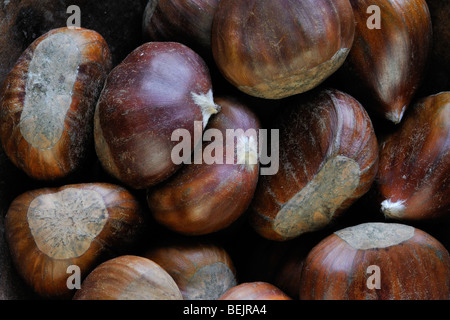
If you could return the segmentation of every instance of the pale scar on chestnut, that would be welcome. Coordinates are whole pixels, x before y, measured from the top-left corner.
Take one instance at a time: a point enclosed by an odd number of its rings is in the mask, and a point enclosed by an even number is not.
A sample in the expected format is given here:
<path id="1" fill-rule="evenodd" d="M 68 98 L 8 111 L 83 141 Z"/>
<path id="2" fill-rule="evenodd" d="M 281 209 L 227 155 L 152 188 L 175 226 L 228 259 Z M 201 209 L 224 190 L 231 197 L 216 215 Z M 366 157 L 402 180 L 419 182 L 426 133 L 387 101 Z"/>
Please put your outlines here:
<path id="1" fill-rule="evenodd" d="M 218 298 L 223 294 L 231 287 L 237 285 L 235 277 L 233 273 L 227 265 L 221 262 L 216 262 L 216 263 L 202 267 L 199 271 L 195 273 L 193 277 L 190 279 L 186 294 L 189 300 L 202 300 L 209 299 L 212 297 Z M 198 284 L 202 285 L 202 290 L 199 291 Z"/>
<path id="2" fill-rule="evenodd" d="M 335 234 L 352 247 L 356 249 L 364 250 L 378 248 L 385 248 L 399 244 L 412 238 L 415 232 L 413 227 L 406 225 L 391 223 L 371 223 L 367 224 L 363 224 L 351 227 L 335 232 Z"/>
<path id="3" fill-rule="evenodd" d="M 358 187 L 360 179 L 360 168 L 357 162 L 345 156 L 337 156 L 328 159 L 320 170 L 312 180 L 283 206 L 274 219 L 274 230 L 279 234 L 287 238 L 292 238 L 300 235 L 306 232 L 317 230 L 327 225 L 333 218 L 335 211 L 341 207 L 342 203 L 348 199 Z"/>
<path id="4" fill-rule="evenodd" d="M 73 188 L 68 188 L 59 192 L 41 195 L 37 197 L 30 203 L 27 215 L 27 221 L 32 235 L 36 244 L 40 251 L 49 256 L 56 259 L 67 259 L 81 256 L 88 250 L 92 242 L 100 233 L 103 229 L 108 219 L 109 214 L 103 199 L 99 193 L 93 190 L 80 190 Z"/>
<path id="5" fill-rule="evenodd" d="M 72 100 L 73 88 L 77 78 L 78 70 L 81 60 L 81 53 L 71 37 L 62 33 L 57 33 L 41 41 L 36 48 L 29 66 L 26 83 L 24 104 L 20 119 L 20 131 L 25 140 L 31 145 L 38 149 L 48 149 L 53 147 L 60 139 L 63 133 L 66 115 L 71 106 Z"/>

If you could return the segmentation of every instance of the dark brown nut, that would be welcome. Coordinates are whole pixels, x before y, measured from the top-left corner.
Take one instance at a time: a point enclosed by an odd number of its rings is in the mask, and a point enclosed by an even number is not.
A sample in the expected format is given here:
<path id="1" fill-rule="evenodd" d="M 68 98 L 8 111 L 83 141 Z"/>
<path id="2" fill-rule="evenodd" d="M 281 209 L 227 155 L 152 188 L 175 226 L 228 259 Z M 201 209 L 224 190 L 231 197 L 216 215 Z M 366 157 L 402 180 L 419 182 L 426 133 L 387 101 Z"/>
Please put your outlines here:
<path id="1" fill-rule="evenodd" d="M 209 61 L 212 57 L 211 46 L 211 31 L 213 18 L 220 0 L 192 0 L 188 1 L 180 0 L 149 0 L 145 9 L 142 24 L 144 39 L 151 41 L 171 41 L 180 42 L 188 46 Z"/>
<path id="2" fill-rule="evenodd" d="M 263 282 L 257 281 L 259 282 L 254 282 L 242 283 L 230 289 L 219 298 L 219 300 L 293 300 L 278 288 L 270 283 Z"/>
<path id="3" fill-rule="evenodd" d="M 212 49 L 215 62 L 226 79 L 243 92 L 260 98 L 278 99 L 308 91 L 321 83 L 341 66 L 349 53 L 352 44 L 355 29 L 353 12 L 349 0 L 304 0 L 300 1 L 286 0 L 273 1 L 269 0 L 220 0 L 213 22 L 212 35 Z"/>
<path id="4" fill-rule="evenodd" d="M 257 232 L 267 238 L 275 240 L 288 240 L 299 236 L 304 233 L 319 230 L 329 226 L 353 203 L 369 190 L 376 175 L 378 164 L 378 144 L 370 118 L 360 103 L 348 94 L 332 89 L 322 89 L 290 99 L 285 112 L 281 114 L 274 127 L 278 129 L 280 138 L 279 157 L 280 168 L 277 174 L 261 176 L 251 206 L 250 222 Z"/>
<path id="5" fill-rule="evenodd" d="M 337 231 L 323 240 L 313 248 L 307 257 L 302 270 L 300 289 L 300 300 L 450 300 L 450 257 L 448 252 L 441 243 L 427 233 L 408 225 L 389 223 L 365 223 Z"/>
<path id="6" fill-rule="evenodd" d="M 136 189 L 148 188 L 166 179 L 181 167 L 172 161 L 171 152 L 177 142 L 171 140 L 172 134 L 175 130 L 187 129 L 194 139 L 195 121 L 199 122 L 202 129 L 206 126 L 211 115 L 218 113 L 221 108 L 214 103 L 211 80 L 207 66 L 201 57 L 185 45 L 174 42 L 150 42 L 142 45 L 129 54 L 125 60 L 112 70 L 107 79 L 97 105 L 94 119 L 94 129 L 96 153 L 106 171 L 126 185 Z M 201 136 L 197 140 L 192 139 L 191 150 L 200 142 Z"/>
<path id="7" fill-rule="evenodd" d="M 209 132 L 220 132 L 221 142 L 216 138 L 210 137 L 213 142 L 205 141 L 201 152 L 202 160 L 199 164 L 196 159 L 192 159 L 190 164 L 186 164 L 173 176 L 162 184 L 149 189 L 147 193 L 147 203 L 154 218 L 163 225 L 179 233 L 193 235 L 203 235 L 222 230 L 229 226 L 245 213 L 254 195 L 259 175 L 258 146 L 258 139 L 259 121 L 253 112 L 239 100 L 229 97 L 220 97 L 215 100 L 217 104 L 221 106 L 221 112 L 213 117 L 206 129 L 205 134 Z M 226 137 L 231 130 L 235 136 Z M 234 153 L 230 158 L 229 149 Z"/>
<path id="8" fill-rule="evenodd" d="M 349 0 L 353 8 L 356 21 L 356 27 L 354 43 L 346 61 L 346 77 L 355 79 L 362 87 L 362 91 L 374 100 L 368 105 L 377 114 L 394 123 L 399 123 L 417 91 L 423 79 L 426 65 L 431 47 L 432 35 L 432 25 L 429 11 L 425 0 L 403 0 L 399 1 L 387 0 Z M 369 16 L 367 12 L 371 6 L 378 6 L 380 23 L 379 29 L 368 27 Z"/>
<path id="9" fill-rule="evenodd" d="M 181 293 L 172 277 L 160 266 L 156 263 L 146 258 L 132 255 L 124 255 L 104 262 L 95 268 L 86 278 L 83 282 L 81 287 L 74 296 L 72 300 L 182 300 Z"/>
<path id="10" fill-rule="evenodd" d="M 183 300 L 216 300 L 229 289 L 237 284 L 236 271 L 232 261 L 228 253 L 220 246 L 207 242 L 183 241 L 183 243 L 172 243 L 158 246 L 147 251 L 144 256 L 150 259 L 158 264 L 171 275 L 177 284 L 183 296 Z"/>
<path id="11" fill-rule="evenodd" d="M 91 141 L 93 136 L 93 116 L 97 99 L 111 66 L 111 56 L 107 45 L 101 35 L 94 31 L 85 29 L 59 28 L 50 31 L 33 42 L 20 58 L 6 79 L 0 92 L 0 130 L 0 137 L 5 152 L 14 164 L 33 178 L 43 180 L 53 180 L 65 177 L 79 169 L 93 145 Z"/>
<path id="12" fill-rule="evenodd" d="M 31 288 L 42 297 L 51 298 L 69 298 L 74 292 L 68 287 L 67 282 L 69 276 L 68 267 L 75 266 L 79 268 L 81 279 L 106 258 L 130 249 L 141 236 L 145 225 L 145 220 L 139 203 L 131 193 L 119 186 L 102 183 L 69 185 L 59 188 L 47 188 L 29 191 L 17 197 L 11 204 L 5 219 L 5 234 L 15 267 Z"/>
<path id="13" fill-rule="evenodd" d="M 378 205 L 387 218 L 402 220 L 426 220 L 446 217 L 450 215 L 450 112 L 450 92 L 444 92 L 426 97 L 414 104 L 404 120 L 396 130 L 382 139 L 380 146 L 380 164 L 375 185 L 379 201 Z"/>

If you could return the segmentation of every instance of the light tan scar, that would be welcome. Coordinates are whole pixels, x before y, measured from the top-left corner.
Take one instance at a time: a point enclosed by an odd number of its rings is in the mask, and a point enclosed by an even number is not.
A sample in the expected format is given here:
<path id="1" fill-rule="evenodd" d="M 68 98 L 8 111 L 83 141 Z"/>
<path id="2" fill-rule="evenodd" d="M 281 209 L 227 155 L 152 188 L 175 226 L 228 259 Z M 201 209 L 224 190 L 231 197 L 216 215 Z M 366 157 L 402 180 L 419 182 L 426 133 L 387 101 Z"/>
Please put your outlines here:
<path id="1" fill-rule="evenodd" d="M 40 251 L 53 258 L 58 259 L 67 259 L 81 256 L 88 250 L 92 242 L 99 234 L 103 229 L 108 219 L 109 214 L 103 199 L 98 192 L 91 190 L 81 190 L 73 188 L 68 188 L 56 193 L 50 194 L 46 194 L 36 197 L 30 204 L 27 214 L 27 219 L 30 230 L 36 244 Z"/>

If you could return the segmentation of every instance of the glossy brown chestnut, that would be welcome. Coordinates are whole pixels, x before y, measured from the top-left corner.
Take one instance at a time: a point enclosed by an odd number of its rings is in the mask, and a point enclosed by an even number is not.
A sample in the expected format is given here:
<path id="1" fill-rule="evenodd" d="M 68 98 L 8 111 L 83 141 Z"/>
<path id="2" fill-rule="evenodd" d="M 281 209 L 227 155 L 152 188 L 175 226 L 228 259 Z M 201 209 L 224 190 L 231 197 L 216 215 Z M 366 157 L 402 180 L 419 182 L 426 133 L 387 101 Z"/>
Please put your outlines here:
<path id="1" fill-rule="evenodd" d="M 74 295 L 73 300 L 182 300 L 181 293 L 172 277 L 160 266 L 154 262 L 146 258 L 132 255 L 123 255 L 104 262 L 95 268 L 86 278 L 83 282 L 80 289 Z"/>
<path id="2" fill-rule="evenodd" d="M 301 276 L 300 299 L 308 300 L 450 300 L 450 257 L 448 252 L 441 243 L 427 233 L 411 226 L 391 223 L 365 223 L 337 231 L 323 240 L 315 247 L 311 251 L 306 259 Z"/>
<path id="3" fill-rule="evenodd" d="M 219 2 L 219 0 L 193 0 L 189 1 L 177 0 L 149 0 L 145 9 L 144 13 L 142 26 L 144 38 L 153 41 L 170 41 L 181 42 L 200 54 L 203 57 L 208 58 L 212 55 L 211 48 L 211 31 L 213 18 Z"/>
<path id="4" fill-rule="evenodd" d="M 286 240 L 294 238 L 304 233 L 319 230 L 328 226 L 357 199 L 368 191 L 375 177 L 378 163 L 378 144 L 369 116 L 360 103 L 348 94 L 332 89 L 321 89 L 286 100 L 286 111 L 280 115 L 274 126 L 279 132 L 280 141 L 279 148 L 279 159 L 280 167 L 277 174 L 261 176 L 251 206 L 250 222 L 257 232 L 268 239 L 277 240 Z"/>
<path id="5" fill-rule="evenodd" d="M 381 203 L 380 207 L 385 216 L 389 218 L 404 220 L 422 220 L 449 216 L 450 212 L 450 107 L 450 92 L 444 92 L 421 99 L 413 106 L 401 125 L 397 130 L 383 139 L 380 146 L 380 164 L 375 186 Z"/>
<path id="6" fill-rule="evenodd" d="M 171 275 L 177 284 L 183 296 L 183 300 L 216 300 L 229 289 L 237 284 L 236 273 L 232 260 L 226 251 L 220 246 L 210 243 L 189 241 L 191 242 L 187 242 L 163 245 L 148 250 L 143 256 L 150 259 L 158 264 Z"/>
<path id="7" fill-rule="evenodd" d="M 51 180 L 62 178 L 79 169 L 92 145 L 91 141 L 93 133 L 93 119 L 95 104 L 111 65 L 111 56 L 107 45 L 101 35 L 94 31 L 85 29 L 59 28 L 50 31 L 37 39 L 27 48 L 5 80 L 0 93 L 0 130 L 1 142 L 6 153 L 13 163 L 34 179 Z"/>
<path id="8" fill-rule="evenodd" d="M 154 185 L 166 179 L 181 166 L 172 162 L 171 153 L 177 142 L 171 140 L 172 134 L 175 130 L 186 129 L 194 137 L 195 120 L 203 124 L 203 129 L 207 124 L 210 116 L 218 112 L 219 108 L 214 102 L 210 77 L 207 66 L 201 57 L 183 44 L 172 42 L 148 42 L 137 48 L 109 74 L 97 105 L 95 113 L 94 130 L 96 151 L 102 165 L 107 172 L 128 186 L 137 189 L 143 189 Z M 199 141 L 192 140 L 191 151 Z"/>
<path id="9" fill-rule="evenodd" d="M 119 186 L 103 183 L 69 185 L 59 188 L 46 188 L 29 191 L 19 196 L 11 203 L 5 219 L 5 234 L 14 264 L 18 272 L 32 289 L 42 297 L 51 298 L 68 298 L 74 293 L 67 286 L 68 277 L 72 275 L 67 271 L 69 266 L 76 266 L 80 268 L 80 275 L 83 279 L 94 267 L 112 255 L 117 255 L 130 248 L 138 240 L 145 225 L 144 217 L 139 203 L 131 193 Z"/>
<path id="10" fill-rule="evenodd" d="M 395 123 L 400 123 L 405 111 L 411 102 L 422 80 L 431 46 L 432 36 L 432 25 L 429 11 L 425 0 L 374 0 L 349 0 L 353 8 L 356 21 L 355 37 L 352 48 L 345 63 L 348 67 L 346 75 L 358 81 L 363 87 L 363 91 L 369 94 L 372 98 L 371 108 L 383 117 Z M 367 10 L 372 6 L 379 7 L 380 21 L 379 29 L 367 26 L 371 21 Z"/>
<path id="11" fill-rule="evenodd" d="M 212 31 L 212 47 L 214 59 L 219 69 L 228 81 L 245 93 L 262 98 L 277 99 L 305 92 L 319 85 L 342 65 L 352 45 L 355 27 L 352 9 L 348 0 L 309 0 L 305 1 L 283 0 L 274 1 L 268 0 L 221 0 L 215 14 Z"/>
<path id="12" fill-rule="evenodd" d="M 259 282 L 252 282 L 242 283 L 230 289 L 219 298 L 219 300 L 292 300 L 291 298 L 278 288 L 270 283 L 263 282 L 257 281 Z"/>
<path id="13" fill-rule="evenodd" d="M 244 214 L 248 207 L 254 194 L 258 179 L 259 172 L 258 151 L 258 139 L 259 121 L 255 114 L 242 102 L 236 98 L 228 97 L 220 97 L 215 100 L 221 108 L 221 112 L 212 117 L 204 136 L 211 132 L 214 137 L 204 138 L 202 153 L 202 161 L 197 164 L 194 158 L 190 164 L 186 164 L 176 174 L 162 184 L 149 189 L 147 195 L 147 202 L 153 217 L 161 224 L 179 233 L 193 235 L 204 235 L 224 229 Z M 227 130 L 234 130 L 235 137 L 227 138 Z M 221 143 L 215 137 L 218 132 L 223 139 Z M 226 159 L 231 156 L 232 164 Z M 227 154 L 230 149 L 234 154 Z"/>

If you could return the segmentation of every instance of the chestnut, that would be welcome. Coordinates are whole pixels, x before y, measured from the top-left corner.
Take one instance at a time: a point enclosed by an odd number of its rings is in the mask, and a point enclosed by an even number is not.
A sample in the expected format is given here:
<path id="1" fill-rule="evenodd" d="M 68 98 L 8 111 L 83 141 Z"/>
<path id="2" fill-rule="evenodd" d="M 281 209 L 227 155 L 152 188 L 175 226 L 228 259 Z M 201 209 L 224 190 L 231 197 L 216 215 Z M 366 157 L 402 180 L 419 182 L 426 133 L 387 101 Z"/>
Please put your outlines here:
<path id="1" fill-rule="evenodd" d="M 95 31 L 81 28 L 60 28 L 51 30 L 34 41 L 23 53 L 5 80 L 0 91 L 0 136 L 2 145 L 10 160 L 32 178 L 43 180 L 56 180 L 67 176 L 80 168 L 92 146 L 91 140 L 93 135 L 93 119 L 95 104 L 111 65 L 111 57 L 108 46 L 102 36 Z"/>
<path id="2" fill-rule="evenodd" d="M 189 1 L 179 0 L 149 0 L 145 9 L 143 17 L 142 26 L 144 39 L 151 41 L 171 41 L 180 42 L 186 45 L 198 53 L 207 60 L 212 56 L 211 47 L 211 31 L 213 18 L 220 0 L 193 0 Z"/>
<path id="3" fill-rule="evenodd" d="M 350 0 L 354 12 L 356 23 L 355 38 L 344 68 L 346 77 L 358 82 L 363 94 L 371 97 L 370 108 L 378 115 L 396 124 L 401 121 L 405 112 L 415 95 L 423 79 L 431 47 L 432 35 L 432 24 L 426 0 Z M 368 27 L 369 16 L 367 11 L 370 6 L 378 6 L 380 23 L 379 28 Z"/>
<path id="4" fill-rule="evenodd" d="M 402 224 L 379 222 L 369 222 L 338 230 L 324 239 L 311 250 L 307 257 L 302 270 L 300 286 L 300 299 L 305 300 L 450 300 L 450 257 L 448 252 L 442 244 L 426 232 L 411 226 Z"/>
<path id="5" fill-rule="evenodd" d="M 380 145 L 380 164 L 375 185 L 378 198 L 378 204 L 384 214 L 388 218 L 400 220 L 427 220 L 448 217 L 450 213 L 450 200 L 448 196 L 450 192 L 450 92 L 443 92 L 420 99 L 413 105 L 404 120 L 396 130 L 383 138 Z"/>
<path id="6" fill-rule="evenodd" d="M 338 69 L 343 63 L 351 48 L 355 29 L 353 12 L 348 0 L 304 0 L 300 1 L 286 0 L 273 1 L 269 0 L 221 0 L 214 16 L 212 30 L 212 49 L 215 62 L 226 79 L 240 90 L 250 95 L 262 98 L 279 99 L 305 92 L 319 85 Z"/>
<path id="7" fill-rule="evenodd" d="M 183 44 L 174 42 L 148 42 L 135 49 L 124 60 L 110 72 L 97 104 L 94 119 L 94 133 L 96 153 L 105 171 L 129 187 L 136 189 L 145 189 L 166 179 L 179 169 L 180 165 L 173 162 L 171 158 L 172 149 L 177 143 L 171 140 L 172 134 L 175 130 L 187 130 L 193 135 L 196 121 L 204 128 L 207 124 L 210 116 L 217 113 L 221 108 L 214 103 L 210 76 L 204 60 L 195 52 Z M 200 142 L 200 137 L 191 143 L 192 149 Z"/>
<path id="8" fill-rule="evenodd" d="M 257 232 L 268 239 L 282 241 L 297 237 L 305 233 L 319 230 L 329 226 L 353 203 L 369 190 L 375 178 L 378 165 L 378 146 L 371 120 L 362 105 L 351 96 L 335 89 L 320 89 L 285 100 L 285 109 L 272 126 L 279 130 L 280 141 L 279 148 L 279 171 L 274 175 L 266 175 L 260 177 L 251 205 L 250 222 Z"/>
<path id="9" fill-rule="evenodd" d="M 130 249 L 141 236 L 146 224 L 140 203 L 131 193 L 122 187 L 106 183 L 70 184 L 59 188 L 44 188 L 25 192 L 12 201 L 5 218 L 5 235 L 15 268 L 29 286 L 41 297 L 66 299 L 74 293 L 67 285 L 68 278 L 71 274 L 67 270 L 71 265 L 79 268 L 80 278 L 84 278 L 94 267 L 106 259 Z"/>
<path id="10" fill-rule="evenodd" d="M 80 289 L 74 295 L 73 300 L 182 300 L 181 294 L 175 282 L 169 274 L 155 262 L 143 257 L 131 255 L 124 255 L 106 261 L 95 268 L 86 278 L 83 282 Z"/>
<path id="11" fill-rule="evenodd" d="M 184 241 L 177 243 L 171 243 L 158 246 L 148 250 L 143 256 L 150 259 L 158 264 L 171 275 L 178 286 L 180 290 L 184 300 L 216 300 L 229 289 L 237 284 L 236 273 L 232 260 L 226 250 L 220 246 L 209 242 Z"/>
<path id="12" fill-rule="evenodd" d="M 220 297 L 219 300 L 293 300 L 277 287 L 267 282 L 258 281 L 256 282 L 252 282 L 242 283 L 231 288 Z"/>
<path id="13" fill-rule="evenodd" d="M 163 183 L 147 190 L 147 202 L 151 213 L 156 221 L 174 231 L 188 235 L 204 235 L 222 230 L 229 226 L 245 213 L 254 195 L 259 175 L 258 146 L 258 131 L 260 127 L 259 120 L 241 99 L 230 96 L 223 96 L 215 99 L 216 103 L 221 106 L 221 112 L 212 118 L 205 131 L 204 142 L 199 154 L 203 157 L 200 162 L 195 159 L 196 152 L 194 151 L 193 160 L 186 164 L 176 173 Z M 228 134 L 233 131 L 233 135 Z"/>

